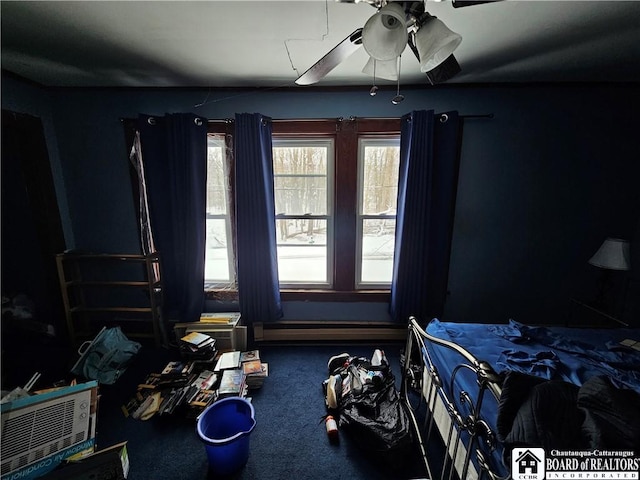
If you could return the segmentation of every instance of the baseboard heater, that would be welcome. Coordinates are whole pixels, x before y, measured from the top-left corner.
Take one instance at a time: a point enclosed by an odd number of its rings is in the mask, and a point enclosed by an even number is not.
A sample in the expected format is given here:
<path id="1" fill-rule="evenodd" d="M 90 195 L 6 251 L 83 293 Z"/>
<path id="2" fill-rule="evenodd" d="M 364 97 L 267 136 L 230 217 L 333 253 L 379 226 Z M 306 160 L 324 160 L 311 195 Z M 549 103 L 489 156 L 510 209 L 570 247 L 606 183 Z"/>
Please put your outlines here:
<path id="1" fill-rule="evenodd" d="M 274 342 L 285 341 L 370 341 L 374 342 L 385 341 L 401 341 L 406 339 L 407 333 L 407 326 L 384 322 L 323 321 L 283 321 L 274 323 L 254 323 L 254 341 Z"/>

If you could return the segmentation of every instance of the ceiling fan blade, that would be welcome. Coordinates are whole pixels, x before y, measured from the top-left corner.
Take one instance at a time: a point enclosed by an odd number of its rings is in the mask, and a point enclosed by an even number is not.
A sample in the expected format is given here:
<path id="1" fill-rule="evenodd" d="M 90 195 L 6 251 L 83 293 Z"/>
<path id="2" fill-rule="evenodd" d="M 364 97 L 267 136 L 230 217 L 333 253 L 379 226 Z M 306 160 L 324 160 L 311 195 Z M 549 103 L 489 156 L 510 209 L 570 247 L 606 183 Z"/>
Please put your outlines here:
<path id="1" fill-rule="evenodd" d="M 316 83 L 320 80 L 358 49 L 362 44 L 362 28 L 358 28 L 330 51 L 318 61 L 299 77 L 294 81 L 298 85 L 310 85 Z"/>
<path id="2" fill-rule="evenodd" d="M 455 8 L 465 7 L 475 5 L 482 4 L 498 2 L 503 0 L 452 0 L 452 6 Z"/>

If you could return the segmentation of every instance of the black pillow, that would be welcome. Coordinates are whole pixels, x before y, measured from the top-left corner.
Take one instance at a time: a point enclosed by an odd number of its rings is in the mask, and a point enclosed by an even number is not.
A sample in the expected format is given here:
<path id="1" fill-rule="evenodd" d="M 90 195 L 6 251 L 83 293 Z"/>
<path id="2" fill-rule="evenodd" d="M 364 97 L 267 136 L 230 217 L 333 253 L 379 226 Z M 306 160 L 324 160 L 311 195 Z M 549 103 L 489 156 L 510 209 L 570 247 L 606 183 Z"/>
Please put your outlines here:
<path id="1" fill-rule="evenodd" d="M 579 388 L 571 383 L 551 380 L 535 386 L 522 404 L 515 417 L 511 430 L 505 439 L 505 444 L 513 447 L 518 446 L 530 446 L 541 447 L 548 451 L 555 449 L 582 449 L 584 444 L 580 437 L 584 414 L 577 408 L 576 403 Z"/>
<path id="2" fill-rule="evenodd" d="M 578 392 L 577 405 L 584 413 L 585 417 L 582 427 L 582 434 L 587 442 L 588 448 L 595 449 L 629 450 L 640 451 L 640 394 L 632 390 L 616 388 L 606 376 L 594 376 L 584 383 Z"/>

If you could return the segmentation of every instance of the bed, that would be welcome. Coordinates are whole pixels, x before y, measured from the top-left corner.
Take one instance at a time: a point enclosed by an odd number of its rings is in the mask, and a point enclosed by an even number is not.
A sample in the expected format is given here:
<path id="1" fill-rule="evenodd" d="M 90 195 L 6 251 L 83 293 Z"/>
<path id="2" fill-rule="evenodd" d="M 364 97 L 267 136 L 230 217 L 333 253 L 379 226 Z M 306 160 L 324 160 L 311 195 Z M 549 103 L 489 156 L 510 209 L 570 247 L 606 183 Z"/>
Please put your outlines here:
<path id="1" fill-rule="evenodd" d="M 640 352 L 632 342 L 640 339 L 640 329 L 625 328 L 597 329 L 561 327 L 527 326 L 511 320 L 507 324 L 445 323 L 435 318 L 424 327 L 413 316 L 409 322 L 407 342 L 402 363 L 401 399 L 407 408 L 428 478 L 497 479 L 510 477 L 510 449 L 515 445 L 556 442 L 577 446 L 594 446 L 596 436 L 610 432 L 596 432 L 589 438 L 571 439 L 567 438 L 533 439 L 529 430 L 523 429 L 521 414 L 530 415 L 531 404 L 549 411 L 533 414 L 536 423 L 546 414 L 552 423 L 578 421 L 562 413 L 560 406 L 564 398 L 595 398 L 597 404 L 610 391 L 633 396 L 625 400 L 617 413 L 622 416 L 623 441 L 634 443 L 640 440 L 639 398 L 640 392 Z M 586 436 L 597 425 L 586 425 L 586 420 L 580 427 Z M 534 391 L 540 396 L 534 404 L 529 401 Z M 434 445 L 440 446 L 441 454 L 435 455 Z M 578 411 L 575 406 L 567 404 L 571 412 Z"/>

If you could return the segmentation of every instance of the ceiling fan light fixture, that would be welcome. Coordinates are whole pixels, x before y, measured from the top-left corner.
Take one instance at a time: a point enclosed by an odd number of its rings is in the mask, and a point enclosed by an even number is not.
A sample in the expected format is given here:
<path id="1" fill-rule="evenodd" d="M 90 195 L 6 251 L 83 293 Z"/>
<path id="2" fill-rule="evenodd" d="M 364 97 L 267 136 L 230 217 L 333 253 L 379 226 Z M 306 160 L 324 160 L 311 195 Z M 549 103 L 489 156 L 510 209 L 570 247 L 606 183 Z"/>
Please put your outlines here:
<path id="1" fill-rule="evenodd" d="M 415 34 L 415 42 L 418 52 L 420 60 L 420 68 L 421 72 L 429 72 L 436 68 L 450 56 L 462 41 L 462 36 L 450 30 L 442 21 L 435 17 L 430 16 L 420 27 Z"/>
<path id="2" fill-rule="evenodd" d="M 408 39 L 408 35 L 405 14 L 402 6 L 396 2 L 391 2 L 386 5 L 371 17 L 367 21 L 363 29 L 362 36 L 362 43 L 369 56 L 380 61 L 388 61 L 396 59 L 400 56 L 406 47 Z"/>
<path id="3" fill-rule="evenodd" d="M 398 77 L 398 66 L 397 57 L 392 60 L 383 61 L 377 60 L 372 57 L 371 56 L 363 69 L 362 68 L 362 73 L 372 76 L 375 78 L 380 78 L 388 80 L 396 81 Z"/>
<path id="4" fill-rule="evenodd" d="M 456 75 L 461 72 L 461 68 L 453 54 L 452 54 L 442 63 L 433 69 L 425 73 L 429 83 L 433 85 L 446 82 L 447 81 Z"/>

